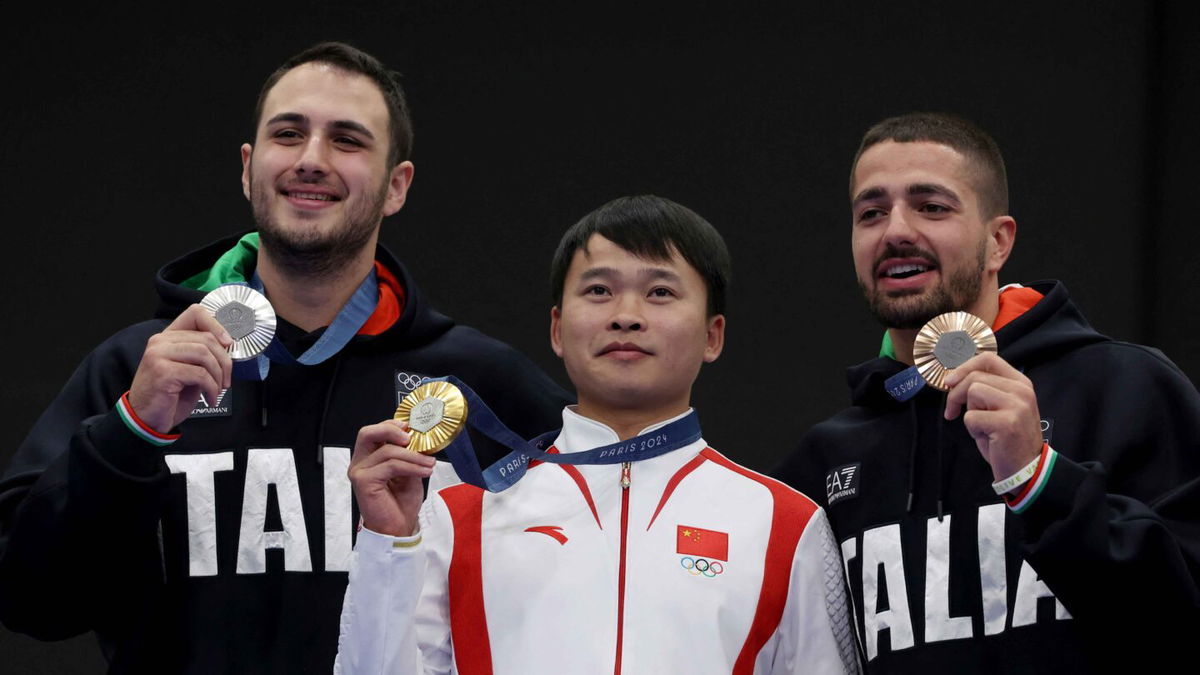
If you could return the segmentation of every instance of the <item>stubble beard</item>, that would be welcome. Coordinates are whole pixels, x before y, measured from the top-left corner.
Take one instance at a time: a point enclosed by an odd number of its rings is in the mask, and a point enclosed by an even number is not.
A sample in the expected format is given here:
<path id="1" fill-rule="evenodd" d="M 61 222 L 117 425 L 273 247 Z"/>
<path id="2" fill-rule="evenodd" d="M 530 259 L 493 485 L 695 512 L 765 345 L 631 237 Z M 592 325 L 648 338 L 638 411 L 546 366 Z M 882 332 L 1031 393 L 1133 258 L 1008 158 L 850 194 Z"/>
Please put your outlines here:
<path id="1" fill-rule="evenodd" d="M 250 187 L 252 208 L 262 247 L 269 253 L 271 260 L 287 275 L 299 278 L 326 278 L 338 276 L 362 251 L 371 241 L 380 224 L 388 187 L 386 181 L 378 191 L 350 208 L 341 223 L 327 232 L 319 232 L 314 228 L 303 232 L 281 226 L 272 216 L 271 203 L 277 193 L 272 183 L 263 184 L 252 179 Z"/>
<path id="2" fill-rule="evenodd" d="M 858 283 L 874 317 L 887 328 L 902 329 L 920 329 L 931 319 L 943 313 L 965 310 L 976 302 L 981 292 L 986 258 L 986 241 L 981 241 L 977 253 L 975 264 L 954 272 L 927 291 L 903 291 L 883 292 L 873 284 L 870 288 L 860 279 Z M 945 269 L 939 266 L 939 274 L 945 274 Z"/>

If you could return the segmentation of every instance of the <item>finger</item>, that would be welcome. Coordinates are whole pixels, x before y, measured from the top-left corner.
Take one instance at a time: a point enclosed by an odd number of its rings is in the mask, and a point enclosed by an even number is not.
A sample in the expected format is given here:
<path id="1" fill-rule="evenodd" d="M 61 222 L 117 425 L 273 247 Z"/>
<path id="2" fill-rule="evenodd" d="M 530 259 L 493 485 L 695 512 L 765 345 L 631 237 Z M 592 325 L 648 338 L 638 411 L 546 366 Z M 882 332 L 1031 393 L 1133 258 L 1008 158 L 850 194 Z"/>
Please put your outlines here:
<path id="1" fill-rule="evenodd" d="M 951 420 L 961 411 L 961 407 L 967 403 L 968 394 L 976 384 L 982 384 L 1018 397 L 1033 396 L 1032 388 L 1029 384 L 1000 375 L 982 371 L 976 371 L 959 380 L 947 393 L 945 417 Z"/>
<path id="2" fill-rule="evenodd" d="M 383 481 L 401 477 L 427 477 L 432 474 L 435 462 L 433 458 L 393 445 L 384 445 L 362 462 L 354 466 L 350 473 L 351 480 Z"/>
<path id="3" fill-rule="evenodd" d="M 228 355 L 221 351 L 213 352 L 213 345 L 203 341 L 172 341 L 168 339 L 156 344 L 150 354 L 152 367 L 161 378 L 168 381 L 180 377 L 173 367 L 177 365 L 185 365 L 198 366 L 208 372 L 208 378 L 201 381 L 193 375 L 190 381 L 179 379 L 183 384 L 199 386 L 208 394 L 219 395 L 220 389 L 227 386 L 231 370 L 227 367 Z M 208 336 L 210 342 L 213 336 Z"/>
<path id="4" fill-rule="evenodd" d="M 409 444 L 410 438 L 405 424 L 396 420 L 386 420 L 379 423 L 361 428 L 357 437 L 352 462 L 359 461 L 383 445 L 388 444 L 405 447 Z"/>
<path id="5" fill-rule="evenodd" d="M 1022 374 L 996 353 L 990 352 L 983 352 L 973 357 L 957 368 L 951 371 L 947 376 L 945 381 L 948 386 L 953 387 L 973 372 L 984 372 L 1017 379 L 1025 378 Z"/>
<path id="6" fill-rule="evenodd" d="M 232 338 L 227 331 L 206 308 L 198 304 L 193 304 L 182 313 L 167 327 L 167 331 L 178 331 L 185 330 L 205 332 L 214 336 L 225 349 L 234 342 Z"/>
<path id="7" fill-rule="evenodd" d="M 1004 442 L 1006 446 L 1012 446 L 1014 440 L 1025 445 L 1032 445 L 1024 441 L 1034 438 L 1035 431 L 1040 439 L 1040 432 L 1021 423 L 1018 416 L 1014 415 L 1008 410 L 991 410 L 977 409 L 966 412 L 963 417 L 964 423 L 970 435 L 977 440 L 986 440 L 990 442 Z"/>

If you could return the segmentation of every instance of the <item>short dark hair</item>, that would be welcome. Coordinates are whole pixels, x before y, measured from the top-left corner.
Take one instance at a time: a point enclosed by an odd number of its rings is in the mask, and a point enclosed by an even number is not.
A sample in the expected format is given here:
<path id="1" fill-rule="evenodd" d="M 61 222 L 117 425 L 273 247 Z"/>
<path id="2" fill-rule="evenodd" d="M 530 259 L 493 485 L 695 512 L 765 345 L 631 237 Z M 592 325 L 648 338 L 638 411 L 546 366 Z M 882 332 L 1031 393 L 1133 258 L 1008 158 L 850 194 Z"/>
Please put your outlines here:
<path id="1" fill-rule="evenodd" d="M 676 250 L 704 279 L 708 290 L 707 307 L 709 316 L 724 314 L 726 305 L 726 293 L 731 277 L 731 258 L 723 238 L 711 224 L 690 209 L 667 199 L 651 195 L 618 197 L 586 215 L 565 233 L 554 255 L 551 270 L 552 295 L 556 306 L 561 306 L 567 272 L 577 250 L 587 251 L 587 244 L 593 234 L 598 234 L 633 255 L 650 260 L 668 260 Z"/>
<path id="2" fill-rule="evenodd" d="M 974 124 L 960 117 L 946 113 L 914 112 L 883 120 L 870 128 L 864 135 L 851 167 L 851 186 L 859 160 L 864 152 L 872 146 L 890 140 L 898 143 L 919 142 L 932 142 L 948 146 L 961 153 L 980 170 L 980 176 L 975 185 L 983 215 L 988 218 L 1008 213 L 1008 189 L 1005 165 L 998 146 L 990 135 Z"/>
<path id="3" fill-rule="evenodd" d="M 268 93 L 286 73 L 299 66 L 308 63 L 324 63 L 344 71 L 362 75 L 372 80 L 380 90 L 389 112 L 389 139 L 388 166 L 393 167 L 410 157 L 413 140 L 413 133 L 409 110 L 398 73 L 389 69 L 375 57 L 346 43 L 338 42 L 322 42 L 306 49 L 288 59 L 267 78 L 260 91 L 255 108 L 253 122 L 256 135 Z"/>

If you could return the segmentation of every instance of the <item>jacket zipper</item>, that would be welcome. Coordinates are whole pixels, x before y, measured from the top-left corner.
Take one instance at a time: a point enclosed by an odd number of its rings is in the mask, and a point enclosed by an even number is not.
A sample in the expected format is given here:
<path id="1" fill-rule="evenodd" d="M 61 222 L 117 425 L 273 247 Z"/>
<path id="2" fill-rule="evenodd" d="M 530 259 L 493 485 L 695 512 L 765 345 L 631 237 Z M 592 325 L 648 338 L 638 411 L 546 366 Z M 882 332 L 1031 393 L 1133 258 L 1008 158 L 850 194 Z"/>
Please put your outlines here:
<path id="1" fill-rule="evenodd" d="M 618 592 L 617 635 L 616 642 L 615 675 L 620 675 L 622 662 L 623 633 L 624 596 L 626 573 L 626 554 L 629 502 L 629 489 L 631 481 L 631 462 L 624 462 L 622 466 L 620 484 L 622 489 L 621 524 L 619 562 Z"/>

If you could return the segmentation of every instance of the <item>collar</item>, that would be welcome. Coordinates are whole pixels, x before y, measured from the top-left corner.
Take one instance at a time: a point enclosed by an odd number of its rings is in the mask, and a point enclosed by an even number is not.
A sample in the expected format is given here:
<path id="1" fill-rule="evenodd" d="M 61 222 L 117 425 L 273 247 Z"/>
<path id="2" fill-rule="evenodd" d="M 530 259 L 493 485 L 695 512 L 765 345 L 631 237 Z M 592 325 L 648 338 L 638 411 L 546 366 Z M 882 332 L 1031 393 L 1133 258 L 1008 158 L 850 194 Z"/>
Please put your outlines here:
<path id="1" fill-rule="evenodd" d="M 569 406 L 563 409 L 563 426 L 554 443 L 554 447 L 561 453 L 582 452 L 593 448 L 618 442 L 620 439 L 617 433 L 606 424 L 581 415 L 574 410 L 575 406 Z M 641 430 L 638 435 L 644 434 L 662 427 L 695 412 L 690 406 L 686 411 L 676 416 L 652 424 Z"/>

